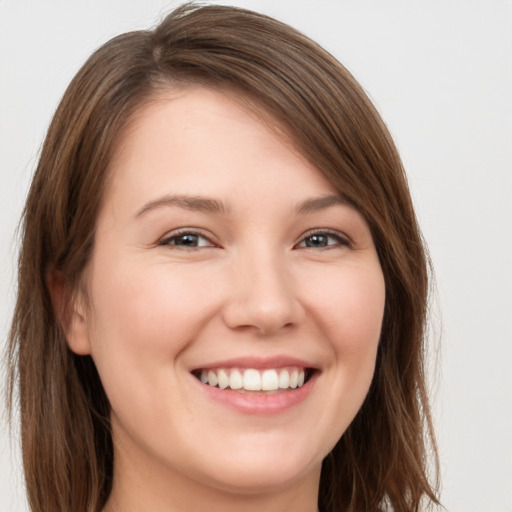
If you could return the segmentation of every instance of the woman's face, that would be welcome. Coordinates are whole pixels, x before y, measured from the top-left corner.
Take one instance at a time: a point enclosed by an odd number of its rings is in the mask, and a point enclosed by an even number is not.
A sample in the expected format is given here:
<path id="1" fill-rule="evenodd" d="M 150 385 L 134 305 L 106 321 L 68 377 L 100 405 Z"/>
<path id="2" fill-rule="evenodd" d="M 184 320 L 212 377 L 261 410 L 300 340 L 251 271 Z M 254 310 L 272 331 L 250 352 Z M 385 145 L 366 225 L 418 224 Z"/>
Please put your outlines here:
<path id="1" fill-rule="evenodd" d="M 97 226 L 94 250 L 85 274 L 89 301 L 79 297 L 68 339 L 73 351 L 92 355 L 111 405 L 116 475 L 136 473 L 140 481 L 154 481 L 163 475 L 186 486 L 188 482 L 234 492 L 273 490 L 318 480 L 322 461 L 342 435 L 363 402 L 373 375 L 385 300 L 383 275 L 369 229 L 363 217 L 346 202 L 315 167 L 303 159 L 278 133 L 224 94 L 198 87 L 172 92 L 140 110 L 124 133 L 111 165 L 111 174 Z"/>

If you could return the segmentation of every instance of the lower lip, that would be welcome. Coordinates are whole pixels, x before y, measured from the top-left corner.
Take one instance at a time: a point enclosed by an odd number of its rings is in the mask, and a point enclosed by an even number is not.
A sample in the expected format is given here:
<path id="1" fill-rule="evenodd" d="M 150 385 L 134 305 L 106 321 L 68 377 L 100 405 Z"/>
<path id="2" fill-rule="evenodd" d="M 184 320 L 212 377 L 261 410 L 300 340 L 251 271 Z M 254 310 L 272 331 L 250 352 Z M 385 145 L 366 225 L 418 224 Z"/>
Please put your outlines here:
<path id="1" fill-rule="evenodd" d="M 248 394 L 226 389 L 222 389 L 204 384 L 194 376 L 192 376 L 204 394 L 210 399 L 218 402 L 239 412 L 247 414 L 265 415 L 278 414 L 298 405 L 304 401 L 312 390 L 318 376 L 318 372 L 315 372 L 304 385 L 299 388 L 292 389 L 273 394 Z"/>

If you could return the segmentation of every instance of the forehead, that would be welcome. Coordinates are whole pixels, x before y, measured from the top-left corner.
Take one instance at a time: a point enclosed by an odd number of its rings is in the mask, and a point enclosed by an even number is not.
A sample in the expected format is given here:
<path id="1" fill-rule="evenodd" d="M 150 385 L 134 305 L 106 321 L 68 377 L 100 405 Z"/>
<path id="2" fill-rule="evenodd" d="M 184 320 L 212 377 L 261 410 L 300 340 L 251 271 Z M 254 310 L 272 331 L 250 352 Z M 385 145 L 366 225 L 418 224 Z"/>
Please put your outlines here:
<path id="1" fill-rule="evenodd" d="M 268 188 L 272 188 L 274 180 L 288 168 L 297 170 L 287 175 L 297 184 L 302 182 L 305 187 L 313 185 L 325 189 L 325 193 L 332 192 L 332 188 L 322 174 L 298 152 L 284 128 L 267 113 L 231 95 L 201 87 L 189 87 L 162 93 L 148 101 L 137 111 L 121 133 L 111 161 L 105 200 L 109 200 L 116 191 L 126 196 L 157 193 L 161 187 L 183 188 L 182 193 L 207 193 L 220 194 L 226 191 L 226 183 L 236 184 L 250 177 L 254 182 L 266 180 Z M 307 169 L 306 174 L 298 169 Z"/>
<path id="2" fill-rule="evenodd" d="M 228 86 L 220 88 L 199 85 L 194 83 L 164 86 L 158 89 L 146 98 L 142 102 L 130 117 L 120 132 L 114 148 L 111 166 L 115 166 L 116 160 L 126 152 L 128 139 L 140 136 L 140 132 L 147 130 L 150 123 L 159 116 L 161 127 L 176 128 L 175 136 L 186 136 L 191 130 L 200 126 L 217 125 L 219 116 L 233 125 L 237 124 L 241 126 L 251 124 L 272 133 L 293 152 L 302 155 L 301 147 L 296 142 L 291 129 L 268 108 L 250 95 L 233 87 Z"/>

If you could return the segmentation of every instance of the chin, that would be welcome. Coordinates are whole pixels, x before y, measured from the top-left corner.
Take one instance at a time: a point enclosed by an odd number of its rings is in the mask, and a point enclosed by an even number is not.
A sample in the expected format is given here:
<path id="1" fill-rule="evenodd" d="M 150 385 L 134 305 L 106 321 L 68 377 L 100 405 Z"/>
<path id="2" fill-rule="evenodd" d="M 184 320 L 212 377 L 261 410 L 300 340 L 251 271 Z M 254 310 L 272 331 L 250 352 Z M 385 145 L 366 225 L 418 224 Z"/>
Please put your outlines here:
<path id="1" fill-rule="evenodd" d="M 283 446 L 273 449 L 272 443 L 268 443 L 266 448 L 255 446 L 253 450 L 249 449 L 225 452 L 219 455 L 213 454 L 207 467 L 203 466 L 203 478 L 213 487 L 236 494 L 258 494 L 277 491 L 291 487 L 304 479 L 311 478 L 316 482 L 319 478 L 323 457 L 313 453 L 310 446 L 302 450 L 297 446 Z"/>
<path id="2" fill-rule="evenodd" d="M 322 463 L 300 468 L 292 467 L 284 460 L 279 463 L 274 462 L 251 467 L 249 462 L 245 468 L 236 467 L 230 468 L 223 467 L 222 474 L 217 475 L 208 482 L 211 486 L 223 491 L 241 495 L 259 494 L 259 495 L 281 491 L 287 488 L 291 488 L 303 480 L 309 478 L 318 479 Z"/>

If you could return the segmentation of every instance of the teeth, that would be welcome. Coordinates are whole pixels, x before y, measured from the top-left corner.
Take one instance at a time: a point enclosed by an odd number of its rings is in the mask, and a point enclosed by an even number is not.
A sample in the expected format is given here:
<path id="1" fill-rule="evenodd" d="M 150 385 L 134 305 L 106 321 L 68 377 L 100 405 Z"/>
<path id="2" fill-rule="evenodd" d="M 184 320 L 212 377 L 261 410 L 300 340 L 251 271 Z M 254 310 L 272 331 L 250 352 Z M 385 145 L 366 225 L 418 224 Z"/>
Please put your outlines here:
<path id="1" fill-rule="evenodd" d="M 244 371 L 243 378 L 243 388 L 250 391 L 257 391 L 261 390 L 261 377 L 259 371 L 252 369 L 248 369 Z"/>
<path id="2" fill-rule="evenodd" d="M 279 388 L 284 389 L 288 388 L 289 387 L 290 377 L 289 372 L 286 370 L 282 370 L 279 375 Z"/>
<path id="3" fill-rule="evenodd" d="M 297 370 L 293 370 L 290 376 L 290 382 L 289 384 L 292 389 L 296 388 L 298 384 L 298 372 Z"/>
<path id="4" fill-rule="evenodd" d="M 226 371 L 222 369 L 218 371 L 218 384 L 220 389 L 225 389 L 228 387 L 229 383 L 229 378 L 226 372 Z"/>
<path id="5" fill-rule="evenodd" d="M 215 372 L 210 370 L 209 372 L 208 370 L 208 381 L 211 386 L 215 386 L 218 384 L 218 380 L 217 375 Z"/>
<path id="6" fill-rule="evenodd" d="M 234 390 L 242 388 L 243 386 L 242 374 L 237 370 L 232 370 L 230 374 L 230 376 L 229 387 Z"/>
<path id="7" fill-rule="evenodd" d="M 278 376 L 276 370 L 265 370 L 262 375 L 262 384 L 261 389 L 269 391 L 278 389 Z"/>
<path id="8" fill-rule="evenodd" d="M 227 370 L 223 368 L 206 370 L 202 370 L 199 376 L 202 383 L 222 389 L 228 389 L 237 390 L 242 389 L 248 391 L 275 391 L 281 389 L 294 389 L 303 385 L 305 381 L 305 370 L 301 368 L 291 367 L 290 368 L 274 369 L 267 369 L 262 371 L 255 369 L 246 369 L 242 371 L 237 369 Z"/>

